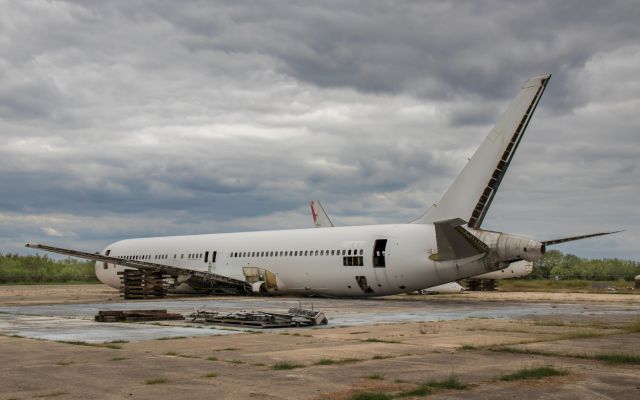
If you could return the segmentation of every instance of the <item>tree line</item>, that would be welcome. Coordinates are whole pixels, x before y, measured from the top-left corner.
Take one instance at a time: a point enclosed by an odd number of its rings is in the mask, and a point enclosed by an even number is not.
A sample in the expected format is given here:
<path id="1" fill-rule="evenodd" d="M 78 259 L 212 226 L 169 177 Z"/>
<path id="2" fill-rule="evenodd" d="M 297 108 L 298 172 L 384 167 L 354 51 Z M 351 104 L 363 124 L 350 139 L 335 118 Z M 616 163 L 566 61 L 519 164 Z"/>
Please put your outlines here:
<path id="1" fill-rule="evenodd" d="M 45 255 L 33 255 L 23 256 L 15 254 L 0 254 L 0 284 L 23 284 L 85 282 L 98 282 L 94 270 L 95 263 L 91 261 L 82 261 L 72 258 L 57 260 L 52 259 Z M 526 279 L 572 279 L 598 281 L 626 280 L 631 282 L 640 272 L 640 262 L 620 259 L 584 259 L 571 254 L 565 254 L 556 250 L 550 250 L 538 261 L 534 263 L 534 271 Z"/>
<path id="2" fill-rule="evenodd" d="M 539 260 L 534 263 L 534 271 L 526 278 L 531 279 L 571 279 L 598 281 L 604 281 L 625 280 L 630 281 L 634 280 L 635 276 L 640 275 L 640 262 L 615 258 L 611 259 L 584 259 L 571 254 L 564 254 L 557 250 L 550 250 Z"/>
<path id="3" fill-rule="evenodd" d="M 71 258 L 56 260 L 50 258 L 46 255 L 31 255 L 23 256 L 16 254 L 0 254 L 0 284 L 27 284 L 60 283 L 80 282 L 93 283 L 98 281 L 95 275 L 94 267 L 95 263 L 91 261 L 81 261 Z"/>

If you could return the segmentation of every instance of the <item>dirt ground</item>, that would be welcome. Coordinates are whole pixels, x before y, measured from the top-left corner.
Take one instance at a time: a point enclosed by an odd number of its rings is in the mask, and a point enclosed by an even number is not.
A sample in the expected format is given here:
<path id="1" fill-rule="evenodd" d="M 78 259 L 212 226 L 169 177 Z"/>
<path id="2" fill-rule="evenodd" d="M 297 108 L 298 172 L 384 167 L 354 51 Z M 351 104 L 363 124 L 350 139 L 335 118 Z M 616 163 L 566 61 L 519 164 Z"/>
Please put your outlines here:
<path id="1" fill-rule="evenodd" d="M 451 321 L 384 324 L 318 329 L 290 329 L 228 335 L 141 341 L 92 346 L 0 335 L 0 377 L 0 400 L 43 398 L 70 399 L 155 399 L 159 398 L 224 399 L 349 399 L 358 392 L 383 392 L 393 396 L 417 388 L 421 382 L 445 379 L 453 375 L 469 387 L 463 390 L 440 389 L 426 397 L 436 399 L 534 399 L 640 399 L 640 295 L 543 293 L 467 293 L 452 296 L 395 296 L 385 301 L 393 303 L 410 299 L 428 302 L 445 302 L 452 297 L 460 307 L 473 307 L 487 301 L 500 302 L 510 306 L 532 302 L 576 303 L 592 305 L 621 304 L 637 313 L 593 315 L 586 312 L 564 317 L 539 315 L 520 319 L 469 318 Z M 0 306 L 48 304 L 120 302 L 117 292 L 102 285 L 54 286 L 0 286 Z M 549 365 L 568 374 L 537 380 L 501 381 L 499 377 L 522 369 Z M 612 355 L 618 364 L 597 358 Z M 278 365 L 296 368 L 275 369 Z"/>

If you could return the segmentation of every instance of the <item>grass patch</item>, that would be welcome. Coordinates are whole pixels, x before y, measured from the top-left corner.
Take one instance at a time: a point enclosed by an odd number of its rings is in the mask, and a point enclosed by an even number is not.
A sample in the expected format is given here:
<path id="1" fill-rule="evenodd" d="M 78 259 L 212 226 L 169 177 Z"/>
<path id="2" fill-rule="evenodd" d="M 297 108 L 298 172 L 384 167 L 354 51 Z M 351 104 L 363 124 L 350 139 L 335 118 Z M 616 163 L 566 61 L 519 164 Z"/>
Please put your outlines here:
<path id="1" fill-rule="evenodd" d="M 245 364 L 245 362 L 240 360 L 234 359 L 230 360 L 227 360 L 227 362 L 234 364 Z"/>
<path id="2" fill-rule="evenodd" d="M 43 398 L 56 397 L 61 396 L 67 394 L 67 392 L 61 391 L 53 391 L 55 392 L 51 392 L 39 395 L 35 395 L 34 398 Z"/>
<path id="3" fill-rule="evenodd" d="M 379 360 L 393 358 L 393 356 L 389 355 L 385 355 L 377 354 L 372 357 L 372 360 Z"/>
<path id="4" fill-rule="evenodd" d="M 361 340 L 362 342 L 375 343 L 388 343 L 399 344 L 402 342 L 395 340 L 389 340 L 373 338 L 369 338 Z"/>
<path id="5" fill-rule="evenodd" d="M 305 366 L 304 365 L 283 361 L 275 364 L 271 366 L 272 369 L 277 370 L 289 370 L 297 368 L 301 368 Z"/>
<path id="6" fill-rule="evenodd" d="M 364 377 L 364 378 L 372 380 L 383 380 L 384 378 L 384 376 L 378 373 L 374 374 L 371 374 Z"/>
<path id="7" fill-rule="evenodd" d="M 72 361 L 59 361 L 61 362 L 57 362 L 56 365 L 63 366 L 65 366 L 70 365 L 75 363 Z"/>
<path id="8" fill-rule="evenodd" d="M 365 334 L 370 332 L 368 331 L 358 331 L 354 332 L 350 332 L 349 334 L 353 335 L 360 334 Z"/>
<path id="9" fill-rule="evenodd" d="M 628 354 L 620 353 L 609 353 L 607 354 L 600 354 L 592 356 L 591 358 L 598 360 L 607 362 L 613 364 L 640 364 L 640 356 Z"/>
<path id="10" fill-rule="evenodd" d="M 398 396 L 399 397 L 424 396 L 432 393 L 437 390 L 443 390 L 447 389 L 456 390 L 463 390 L 468 389 L 468 385 L 461 383 L 459 379 L 455 375 L 451 375 L 447 378 L 439 381 L 433 380 L 428 381 L 421 384 L 416 388 L 411 390 L 404 391 L 399 393 Z"/>
<path id="11" fill-rule="evenodd" d="M 203 376 L 206 378 L 213 378 L 218 376 L 218 373 L 213 372 L 209 372 Z"/>
<path id="12" fill-rule="evenodd" d="M 166 354 L 164 355 L 171 356 L 175 356 L 179 355 L 175 352 L 167 352 L 163 354 Z"/>
<path id="13" fill-rule="evenodd" d="M 477 348 L 477 346 L 466 344 L 464 344 L 458 349 L 463 350 L 476 350 Z"/>
<path id="14" fill-rule="evenodd" d="M 425 396 L 432 393 L 432 390 L 429 386 L 421 385 L 415 389 L 403 391 L 397 394 L 397 397 L 406 397 L 421 396 Z"/>
<path id="15" fill-rule="evenodd" d="M 467 389 L 468 385 L 461 383 L 458 378 L 454 375 L 450 375 L 448 378 L 440 381 L 429 381 L 423 384 L 424 385 L 434 389 L 444 389 L 463 390 Z"/>
<path id="16" fill-rule="evenodd" d="M 174 336 L 172 337 L 163 337 L 155 339 L 156 340 L 172 340 L 181 339 L 185 339 L 188 337 L 184 336 Z"/>
<path id="17" fill-rule="evenodd" d="M 585 338 L 592 338 L 604 336 L 605 334 L 600 333 L 589 330 L 581 330 L 579 331 L 570 332 L 563 334 L 560 335 L 554 340 L 580 339 Z"/>
<path id="18" fill-rule="evenodd" d="M 631 333 L 640 333 L 640 319 L 638 320 L 637 320 L 624 327 L 625 330 Z"/>
<path id="19" fill-rule="evenodd" d="M 104 343 L 91 343 L 80 341 L 56 341 L 59 343 L 84 346 L 95 347 L 99 347 L 113 349 L 122 349 L 122 347 L 116 344 L 110 343 L 112 342 Z"/>
<path id="20" fill-rule="evenodd" d="M 167 378 L 156 378 L 154 379 L 149 379 L 144 382 L 148 385 L 163 384 L 168 382 Z"/>
<path id="21" fill-rule="evenodd" d="M 534 379 L 542 379 L 547 377 L 558 376 L 563 376 L 569 374 L 566 371 L 553 368 L 554 367 L 544 366 L 545 367 L 524 368 L 514 373 L 501 376 L 499 379 L 503 381 L 527 380 Z"/>
<path id="22" fill-rule="evenodd" d="M 386 393 L 382 392 L 360 392 L 353 395 L 348 399 L 351 400 L 391 400 L 392 396 Z"/>
<path id="23" fill-rule="evenodd" d="M 218 361 L 219 359 L 217 357 L 211 356 L 212 357 L 208 357 L 207 360 L 210 361 Z"/>
<path id="24" fill-rule="evenodd" d="M 628 354 L 618 353 L 592 354 L 594 355 L 582 354 L 554 353 L 537 350 L 521 349 L 510 347 L 490 347 L 486 350 L 497 352 L 503 352 L 534 355 L 549 356 L 566 357 L 582 359 L 587 359 L 603 361 L 613 364 L 640 364 L 640 356 Z"/>
<path id="25" fill-rule="evenodd" d="M 341 365 L 345 364 L 358 362 L 363 361 L 362 359 L 354 358 L 332 359 L 326 359 L 326 358 L 320 360 L 313 364 L 316 365 Z"/>
<path id="26" fill-rule="evenodd" d="M 129 358 L 123 357 L 113 357 L 115 358 L 111 358 L 110 361 L 121 361 L 126 360 Z"/>
<path id="27" fill-rule="evenodd" d="M 191 355 L 185 354 L 182 354 L 178 355 L 178 357 L 187 358 L 196 359 L 200 359 L 200 357 L 198 356 Z"/>

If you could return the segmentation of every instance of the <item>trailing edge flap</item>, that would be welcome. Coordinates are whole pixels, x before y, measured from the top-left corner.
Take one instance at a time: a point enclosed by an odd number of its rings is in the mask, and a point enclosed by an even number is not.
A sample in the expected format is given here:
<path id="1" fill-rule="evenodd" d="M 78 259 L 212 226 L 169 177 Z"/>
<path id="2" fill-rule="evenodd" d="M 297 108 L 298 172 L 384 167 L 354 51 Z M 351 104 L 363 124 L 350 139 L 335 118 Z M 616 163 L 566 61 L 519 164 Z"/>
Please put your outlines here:
<path id="1" fill-rule="evenodd" d="M 322 206 L 319 200 L 314 200 L 309 203 L 315 227 L 317 228 L 330 227 L 334 227 L 334 226 L 326 212 Z"/>
<path id="2" fill-rule="evenodd" d="M 488 246 L 461 226 L 467 222 L 459 218 L 441 221 L 434 222 L 438 253 L 432 256 L 432 260 L 441 261 L 466 258 L 489 252 Z"/>
<path id="3" fill-rule="evenodd" d="M 228 286 L 234 286 L 244 288 L 249 292 L 252 290 L 251 285 L 247 282 L 224 276 L 207 272 L 194 270 L 186 268 L 170 266 L 149 262 L 137 260 L 129 260 L 117 257 L 108 256 L 95 253 L 91 253 L 39 244 L 26 244 L 25 247 L 44 250 L 50 252 L 97 261 L 114 264 L 149 272 L 158 272 L 174 276 L 188 274 L 194 277 L 211 283 Z"/>

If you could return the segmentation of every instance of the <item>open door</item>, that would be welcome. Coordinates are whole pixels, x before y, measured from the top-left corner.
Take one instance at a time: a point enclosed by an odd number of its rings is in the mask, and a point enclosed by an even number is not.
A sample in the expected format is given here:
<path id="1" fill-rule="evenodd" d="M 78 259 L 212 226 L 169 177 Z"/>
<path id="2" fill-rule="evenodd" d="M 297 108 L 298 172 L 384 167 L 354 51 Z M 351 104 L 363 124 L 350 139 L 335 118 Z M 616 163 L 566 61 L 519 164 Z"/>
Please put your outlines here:
<path id="1" fill-rule="evenodd" d="M 373 267 L 382 268 L 386 267 L 386 251 L 387 239 L 379 239 L 374 242 L 373 257 Z"/>

